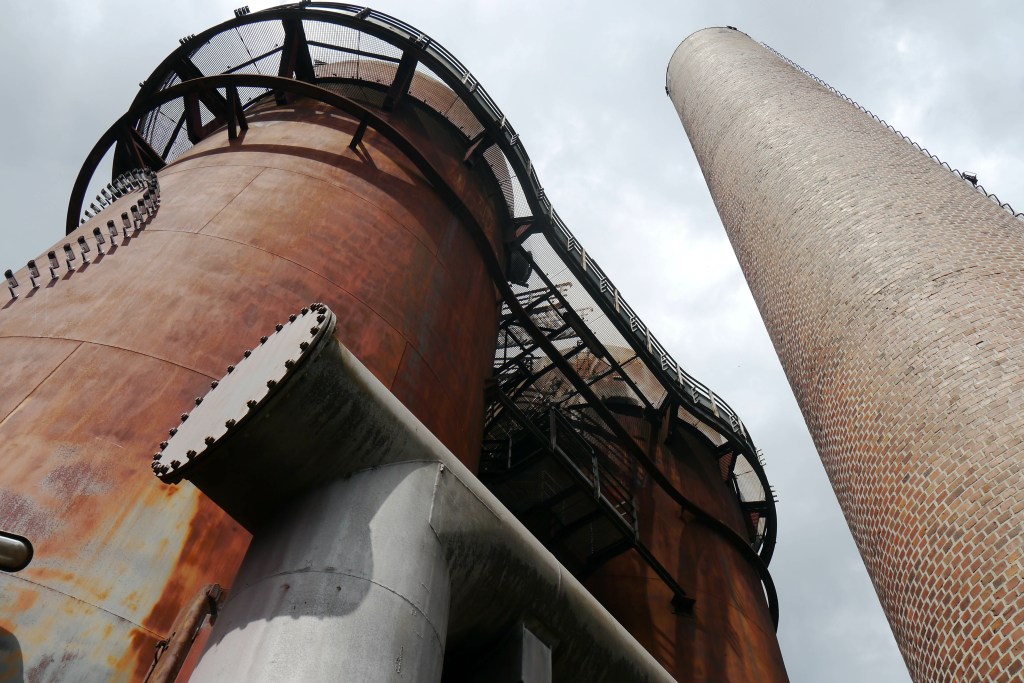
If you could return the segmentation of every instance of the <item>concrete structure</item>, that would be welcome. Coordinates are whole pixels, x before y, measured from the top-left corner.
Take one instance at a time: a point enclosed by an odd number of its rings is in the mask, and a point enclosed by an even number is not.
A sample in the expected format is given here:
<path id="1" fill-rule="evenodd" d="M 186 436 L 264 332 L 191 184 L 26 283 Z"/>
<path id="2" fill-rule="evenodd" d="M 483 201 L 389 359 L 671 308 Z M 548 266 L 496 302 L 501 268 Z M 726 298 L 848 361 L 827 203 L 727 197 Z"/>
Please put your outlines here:
<path id="1" fill-rule="evenodd" d="M 429 37 L 395 18 L 351 5 L 304 2 L 235 18 L 187 39 L 145 80 L 129 110 L 100 137 L 71 192 L 66 238 L 48 255 L 11 274 L 13 297 L 0 312 L 0 347 L 9 371 L 0 390 L 0 523 L 8 537 L 31 542 L 10 552 L 16 573 L 0 574 L 0 638 L 8 677 L 43 681 L 198 680 L 362 679 L 475 680 L 499 668 L 608 681 L 786 679 L 774 631 L 779 609 L 768 568 L 775 542 L 774 500 L 752 438 L 730 407 L 671 358 L 552 209 L 517 133 L 469 71 Z M 112 148 L 115 174 L 130 174 L 91 203 L 84 196 L 96 166 Z M 296 397 L 295 388 L 323 352 L 338 373 L 315 394 Z"/>
<path id="2" fill-rule="evenodd" d="M 1024 414 L 1020 410 L 1024 387 L 1024 224 L 961 177 L 737 30 L 717 28 L 698 32 L 685 40 L 670 61 L 667 87 L 695 151 L 709 187 L 913 678 L 917 681 L 1019 681 L 1024 660 Z"/>

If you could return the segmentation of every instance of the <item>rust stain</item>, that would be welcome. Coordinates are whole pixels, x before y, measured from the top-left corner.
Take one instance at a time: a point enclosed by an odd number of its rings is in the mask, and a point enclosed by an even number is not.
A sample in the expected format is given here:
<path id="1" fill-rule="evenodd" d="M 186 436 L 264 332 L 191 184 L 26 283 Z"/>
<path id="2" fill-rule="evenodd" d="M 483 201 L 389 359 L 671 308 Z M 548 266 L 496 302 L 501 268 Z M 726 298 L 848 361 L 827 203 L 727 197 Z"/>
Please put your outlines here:
<path id="1" fill-rule="evenodd" d="M 156 646 L 160 639 L 147 632 L 138 629 L 132 632 L 128 648 L 115 667 L 116 671 L 132 671 L 131 681 L 142 681 L 150 668 L 156 650 Z"/>
<path id="2" fill-rule="evenodd" d="M 146 628 L 158 633 L 166 633 L 180 610 L 192 597 L 196 591 L 194 583 L 197 576 L 213 576 L 213 582 L 230 585 L 249 543 L 250 535 L 233 522 L 228 525 L 210 525 L 210 519 L 224 514 L 209 499 L 202 497 L 195 513 L 190 521 L 175 564 L 175 573 L 164 586 L 161 596 L 142 623 Z"/>
<path id="3" fill-rule="evenodd" d="M 69 680 L 73 678 L 74 664 L 79 658 L 77 653 L 70 651 L 64 651 L 58 659 L 51 655 L 45 656 L 41 662 L 26 672 L 26 679 L 29 683 L 33 683 L 51 680 Z"/>
<path id="4" fill-rule="evenodd" d="M 33 581 L 46 585 L 52 583 L 74 582 L 76 577 L 75 572 L 52 567 L 39 566 L 28 568 L 32 571 L 26 570 L 22 574 Z"/>
<path id="5" fill-rule="evenodd" d="M 5 529 L 19 534 L 36 542 L 40 539 L 48 536 L 57 524 L 57 520 L 50 515 L 48 511 L 29 496 L 10 490 L 0 490 L 0 519 L 5 520 Z"/>
<path id="6" fill-rule="evenodd" d="M 8 607 L 11 613 L 16 613 L 29 610 L 34 606 L 38 599 L 38 593 L 33 589 L 24 587 L 11 588 L 17 592 L 17 597 Z"/>
<path id="7" fill-rule="evenodd" d="M 39 485 L 41 489 L 52 496 L 58 498 L 71 498 L 79 496 L 93 496 L 106 494 L 112 490 L 113 484 L 99 468 L 93 467 L 86 463 L 76 462 L 57 466 L 50 471 Z M 70 459 L 74 456 L 66 456 Z"/>
<path id="8" fill-rule="evenodd" d="M 744 558 L 721 538 L 679 511 L 678 504 L 648 479 L 637 490 L 641 540 L 696 600 L 692 614 L 675 614 L 671 608 L 672 593 L 653 571 L 632 552 L 618 557 L 598 569 L 586 582 L 588 588 L 609 610 L 679 681 L 784 681 L 788 679 L 757 575 Z M 661 433 L 655 459 L 661 469 L 685 495 L 742 531 L 744 522 L 734 495 L 723 486 L 716 459 L 693 443 L 683 447 L 675 437 L 667 442 Z M 643 444 L 651 429 L 637 429 L 637 442 Z"/>
<path id="9" fill-rule="evenodd" d="M 266 109 L 259 115 L 280 125 L 250 128 L 243 144 L 229 147 L 225 138 L 213 136 L 170 168 L 160 211 L 150 227 L 108 257 L 5 310 L 0 350 L 22 380 L 0 387 L 0 440 L 6 475 L 0 495 L 0 516 L 36 544 L 37 558 L 23 577 L 42 585 L 18 596 L 24 607 L 12 615 L 11 631 L 32 644 L 25 661 L 31 680 L 75 679 L 75 672 L 106 667 L 111 679 L 143 678 L 152 661 L 155 644 L 200 585 L 214 582 L 230 587 L 250 536 L 194 488 L 162 486 L 148 471 L 149 457 L 178 414 L 256 340 L 301 305 L 322 299 L 340 315 L 339 338 L 379 377 L 390 380 L 410 409 L 467 462 L 476 463 L 483 412 L 483 382 L 490 369 L 498 313 L 488 275 L 467 231 L 396 149 L 377 135 L 366 135 L 361 156 L 317 152 L 346 149 L 354 122 L 342 116 L 325 116 L 299 101 L 287 112 Z M 463 142 L 409 116 L 393 117 L 464 193 L 499 251 L 504 208 L 494 183 L 462 163 Z M 56 618 L 79 645 L 46 641 Z M 112 305 L 110 292 L 132 292 Z M 92 221 L 77 231 L 91 235 Z M 27 402 L 22 386 L 34 387 Z"/>

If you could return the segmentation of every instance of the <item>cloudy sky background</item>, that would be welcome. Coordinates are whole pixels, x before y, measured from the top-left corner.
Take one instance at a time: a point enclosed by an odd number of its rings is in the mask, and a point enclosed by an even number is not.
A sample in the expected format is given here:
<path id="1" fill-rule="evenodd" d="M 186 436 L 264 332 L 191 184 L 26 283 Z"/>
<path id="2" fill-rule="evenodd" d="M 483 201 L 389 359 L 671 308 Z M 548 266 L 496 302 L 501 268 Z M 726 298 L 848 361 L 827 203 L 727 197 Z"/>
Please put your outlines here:
<path id="1" fill-rule="evenodd" d="M 709 25 L 733 25 L 769 44 L 869 108 L 958 168 L 976 171 L 985 187 L 1024 210 L 1024 143 L 1019 122 L 1024 106 L 1024 50 L 1019 9 L 1010 3 L 923 1 L 836 3 L 788 1 L 654 2 L 634 5 L 592 1 L 490 3 L 384 0 L 373 7 L 406 20 L 448 48 L 478 77 L 521 135 L 555 208 L 657 336 L 687 369 L 721 394 L 740 414 L 767 458 L 769 477 L 779 493 L 779 544 L 772 567 L 781 602 L 780 641 L 794 682 L 904 682 L 909 677 L 727 240 L 684 133 L 664 91 L 665 66 L 675 47 L 687 34 Z M 41 1 L 8 6 L 0 30 L 0 78 L 6 98 L 0 113 L 0 191 L 5 213 L 0 225 L 0 262 L 16 269 L 61 238 L 67 198 L 82 160 L 101 133 L 127 108 L 141 80 L 178 44 L 177 39 L 231 17 L 235 4 L 197 0 L 157 3 L 110 0 L 89 3 Z"/>

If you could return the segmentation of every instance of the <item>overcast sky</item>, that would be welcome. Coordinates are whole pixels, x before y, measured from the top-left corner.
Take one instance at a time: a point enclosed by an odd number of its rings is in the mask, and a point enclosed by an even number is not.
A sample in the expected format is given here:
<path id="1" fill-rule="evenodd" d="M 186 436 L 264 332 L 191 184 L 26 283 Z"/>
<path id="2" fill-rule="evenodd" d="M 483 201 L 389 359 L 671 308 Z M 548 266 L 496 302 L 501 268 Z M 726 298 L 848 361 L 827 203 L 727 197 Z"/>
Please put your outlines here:
<path id="1" fill-rule="evenodd" d="M 553 205 L 657 336 L 689 371 L 715 389 L 740 413 L 768 461 L 767 474 L 779 493 L 779 541 L 772 567 L 781 603 L 780 641 L 791 677 L 796 682 L 901 682 L 910 680 L 718 218 L 686 137 L 664 90 L 665 65 L 677 44 L 689 33 L 709 25 L 733 25 L 782 52 L 884 118 L 956 167 L 977 172 L 983 185 L 1024 210 L 1021 117 L 1024 88 L 1021 12 L 1015 4 L 868 0 L 856 3 L 675 0 L 631 5 L 595 1 L 487 3 L 389 0 L 373 5 L 416 26 L 453 52 L 480 80 L 520 134 Z M 200 0 L 152 3 L 135 1 L 51 2 L 43 0 L 8 5 L 0 29 L 0 68 L 5 100 L 0 113 L 0 191 L 5 210 L 0 225 L 0 263 L 16 269 L 61 238 L 67 199 L 80 163 L 101 133 L 128 107 L 140 82 L 183 37 L 231 17 L 234 4 Z"/>

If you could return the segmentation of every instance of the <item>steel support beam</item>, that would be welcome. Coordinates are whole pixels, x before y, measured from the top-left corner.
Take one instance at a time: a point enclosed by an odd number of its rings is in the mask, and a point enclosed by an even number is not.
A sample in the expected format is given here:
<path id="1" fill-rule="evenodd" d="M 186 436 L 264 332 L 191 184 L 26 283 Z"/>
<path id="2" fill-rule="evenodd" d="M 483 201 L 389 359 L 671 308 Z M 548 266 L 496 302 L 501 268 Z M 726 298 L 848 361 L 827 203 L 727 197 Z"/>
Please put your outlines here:
<path id="1" fill-rule="evenodd" d="M 229 140 L 235 140 L 238 136 L 238 129 L 244 131 L 248 131 L 248 124 L 243 107 L 238 94 L 237 87 L 233 86 L 228 86 L 226 90 L 228 102 L 227 116 L 228 134 Z"/>
<path id="2" fill-rule="evenodd" d="M 388 92 L 382 105 L 382 109 L 387 112 L 393 111 L 400 103 L 403 98 L 408 92 L 415 74 L 418 57 L 417 53 L 408 48 L 403 54 Z"/>
<path id="3" fill-rule="evenodd" d="M 117 128 L 117 142 L 112 167 L 112 176 L 116 176 L 134 168 L 147 167 L 153 170 L 159 170 L 166 165 L 162 157 L 134 127 L 125 122 Z"/>
<path id="4" fill-rule="evenodd" d="M 227 109 L 227 100 L 214 89 L 203 91 L 198 91 L 198 97 L 215 117 L 222 120 L 226 117 Z M 183 82 L 203 78 L 204 74 L 200 70 L 187 55 L 181 54 L 172 67 Z"/>
<path id="5" fill-rule="evenodd" d="M 197 92 L 190 92 L 185 95 L 183 99 L 185 120 L 185 126 L 187 137 L 194 146 L 204 138 L 199 96 Z"/>
<path id="6" fill-rule="evenodd" d="M 282 20 L 282 25 L 284 32 L 284 37 L 278 74 L 282 78 L 295 78 L 306 83 L 315 83 L 316 77 L 308 43 L 301 18 L 287 17 Z M 277 90 L 274 98 L 279 106 L 287 103 L 287 90 Z"/>

